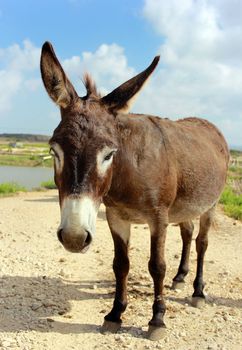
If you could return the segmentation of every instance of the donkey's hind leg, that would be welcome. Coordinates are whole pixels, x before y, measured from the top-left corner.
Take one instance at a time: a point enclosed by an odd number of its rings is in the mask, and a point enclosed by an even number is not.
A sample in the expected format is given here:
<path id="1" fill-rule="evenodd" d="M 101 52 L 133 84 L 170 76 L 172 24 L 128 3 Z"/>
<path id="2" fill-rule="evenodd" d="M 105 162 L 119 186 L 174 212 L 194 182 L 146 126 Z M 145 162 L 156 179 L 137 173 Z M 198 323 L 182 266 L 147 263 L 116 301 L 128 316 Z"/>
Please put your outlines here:
<path id="1" fill-rule="evenodd" d="M 111 231 L 114 244 L 114 253 L 113 268 L 116 279 L 116 288 L 115 297 L 112 309 L 106 316 L 101 330 L 102 333 L 114 333 L 118 331 L 121 326 L 122 321 L 121 319 L 121 315 L 125 310 L 127 306 L 127 278 L 129 270 L 129 258 L 128 254 L 130 234 L 130 223 L 126 221 L 120 219 L 114 210 L 108 208 L 106 209 L 108 223 Z"/>
<path id="2" fill-rule="evenodd" d="M 196 239 L 197 261 L 197 266 L 196 277 L 193 284 L 194 290 L 192 297 L 192 305 L 196 307 L 202 307 L 205 302 L 205 296 L 203 292 L 204 287 L 203 276 L 203 270 L 204 258 L 205 254 L 208 244 L 208 232 L 212 224 L 215 210 L 215 206 L 214 206 L 203 214 L 200 218 L 200 224 L 199 233 Z"/>
<path id="3" fill-rule="evenodd" d="M 188 221 L 179 224 L 180 228 L 183 245 L 182 249 L 182 253 L 180 263 L 177 274 L 176 275 L 173 279 L 172 289 L 182 289 L 184 286 L 184 279 L 187 274 L 188 274 L 189 268 L 189 259 L 191 244 L 194 227 L 192 221 Z"/>

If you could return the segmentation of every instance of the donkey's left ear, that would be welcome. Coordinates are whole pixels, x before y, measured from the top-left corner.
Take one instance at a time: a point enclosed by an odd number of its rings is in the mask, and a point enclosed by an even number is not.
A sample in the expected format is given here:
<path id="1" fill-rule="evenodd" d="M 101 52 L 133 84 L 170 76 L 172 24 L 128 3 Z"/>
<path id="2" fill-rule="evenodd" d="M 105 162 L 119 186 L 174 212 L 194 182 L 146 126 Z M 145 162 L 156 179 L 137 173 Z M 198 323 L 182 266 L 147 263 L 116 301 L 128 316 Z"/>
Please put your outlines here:
<path id="1" fill-rule="evenodd" d="M 113 112 L 128 112 L 132 100 L 135 96 L 141 89 L 142 87 L 154 70 L 159 62 L 160 56 L 156 56 L 148 68 L 136 76 L 132 78 L 123 84 L 101 99 L 104 104 Z"/>
<path id="2" fill-rule="evenodd" d="M 42 78 L 43 82 L 48 93 L 52 100 L 56 103 L 61 107 L 64 108 L 68 107 L 74 99 L 78 96 L 73 86 L 67 77 L 60 63 L 55 54 L 54 50 L 52 46 L 49 42 L 45 42 L 42 48 L 41 59 L 40 65 Z"/>

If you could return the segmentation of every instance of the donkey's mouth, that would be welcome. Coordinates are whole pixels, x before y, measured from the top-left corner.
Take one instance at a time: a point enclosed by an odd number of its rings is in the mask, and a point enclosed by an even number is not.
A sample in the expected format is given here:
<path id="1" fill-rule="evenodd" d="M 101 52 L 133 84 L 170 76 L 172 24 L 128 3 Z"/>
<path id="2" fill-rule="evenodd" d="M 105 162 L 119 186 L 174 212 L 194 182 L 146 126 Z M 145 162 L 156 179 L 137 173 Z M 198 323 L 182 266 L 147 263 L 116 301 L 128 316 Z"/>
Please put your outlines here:
<path id="1" fill-rule="evenodd" d="M 87 252 L 90 246 L 90 245 L 85 246 L 82 248 L 76 246 L 64 245 L 63 243 L 64 248 L 69 252 L 74 253 L 81 253 L 83 254 Z"/>
<path id="2" fill-rule="evenodd" d="M 76 236 L 68 239 L 63 230 L 64 229 L 60 229 L 57 231 L 57 235 L 59 240 L 66 250 L 73 253 L 86 253 L 90 246 L 92 241 L 92 236 L 89 231 L 85 230 L 85 234 L 83 238 L 83 236 Z"/>

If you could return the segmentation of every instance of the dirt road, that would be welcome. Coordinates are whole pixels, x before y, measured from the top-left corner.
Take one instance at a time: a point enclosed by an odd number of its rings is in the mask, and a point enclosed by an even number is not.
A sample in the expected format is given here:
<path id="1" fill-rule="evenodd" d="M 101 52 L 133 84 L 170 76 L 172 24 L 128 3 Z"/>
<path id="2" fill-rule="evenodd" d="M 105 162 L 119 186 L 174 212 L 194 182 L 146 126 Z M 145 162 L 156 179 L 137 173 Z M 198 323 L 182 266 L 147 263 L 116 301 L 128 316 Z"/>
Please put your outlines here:
<path id="1" fill-rule="evenodd" d="M 172 278 L 175 274 L 179 263 L 181 244 L 178 227 L 169 226 L 166 251 L 167 269 L 165 294 L 167 307 L 165 320 L 167 325 L 167 336 L 159 342 L 152 342 L 146 339 L 147 324 L 151 316 L 152 294 L 152 282 L 147 270 L 149 254 L 149 232 L 146 226 L 133 226 L 131 245 L 131 268 L 129 280 L 129 305 L 123 319 L 123 328 L 117 335 L 102 335 L 99 330 L 105 314 L 109 311 L 113 301 L 114 281 L 112 270 L 113 244 L 106 222 L 104 207 L 100 210 L 97 222 L 97 233 L 93 246 L 86 254 L 73 254 L 66 252 L 56 238 L 56 229 L 59 223 L 59 210 L 56 191 L 22 194 L 16 197 L 0 198 L 0 349 L 42 350 L 93 349 L 174 349 L 179 350 L 200 349 L 221 349 L 225 350 L 242 349 L 242 224 L 226 217 L 219 210 L 216 219 L 216 226 L 210 233 L 205 265 L 206 290 L 208 301 L 204 309 L 196 309 L 190 305 L 196 258 L 194 240 L 192 248 L 190 271 L 185 289 L 181 291 L 174 291 L 170 289 Z"/>

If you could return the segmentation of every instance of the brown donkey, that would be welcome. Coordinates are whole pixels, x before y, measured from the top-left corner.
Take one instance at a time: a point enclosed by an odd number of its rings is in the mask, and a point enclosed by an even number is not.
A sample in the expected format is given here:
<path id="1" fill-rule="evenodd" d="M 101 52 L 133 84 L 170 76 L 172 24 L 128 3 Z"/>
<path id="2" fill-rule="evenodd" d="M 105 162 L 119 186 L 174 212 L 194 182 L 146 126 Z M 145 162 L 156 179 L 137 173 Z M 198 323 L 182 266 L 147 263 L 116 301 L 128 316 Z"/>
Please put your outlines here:
<path id="1" fill-rule="evenodd" d="M 194 282 L 193 305 L 198 306 L 204 299 L 203 264 L 208 242 L 208 233 L 212 220 L 215 207 L 225 183 L 229 156 L 228 147 L 222 135 L 217 128 L 206 120 L 195 118 L 190 118 L 174 121 L 148 115 L 132 114 L 125 114 L 133 97 L 137 94 L 156 67 L 160 57 L 156 57 L 148 68 L 104 97 L 100 96 L 90 77 L 86 76 L 84 80 L 87 92 L 86 96 L 80 98 L 62 68 L 50 43 L 43 44 L 41 59 L 41 73 L 46 90 L 53 101 L 60 106 L 61 120 L 50 141 L 50 147 L 54 157 L 55 173 L 55 181 L 59 191 L 59 199 L 61 211 L 61 222 L 57 233 L 60 241 L 66 249 L 72 252 L 83 252 L 87 250 L 94 236 L 96 216 L 101 202 L 105 203 L 108 223 L 113 237 L 115 252 L 113 267 L 116 279 L 116 292 L 112 310 L 105 317 L 103 331 L 117 332 L 121 324 L 121 315 L 127 305 L 127 277 L 129 269 L 129 259 L 128 254 L 131 223 L 143 224 L 148 223 L 151 235 L 149 270 L 154 282 L 154 292 L 153 315 L 149 323 L 148 338 L 159 339 L 163 334 L 165 327 L 164 321 L 165 307 L 163 296 L 163 285 L 166 269 L 164 253 L 167 227 L 169 223 L 179 223 L 183 245 L 182 254 L 178 272 L 173 280 L 173 287 L 183 283 L 188 270 L 188 264 L 193 228 L 192 219 L 200 216 L 200 230 L 196 239 L 197 261 L 197 272 Z"/>

